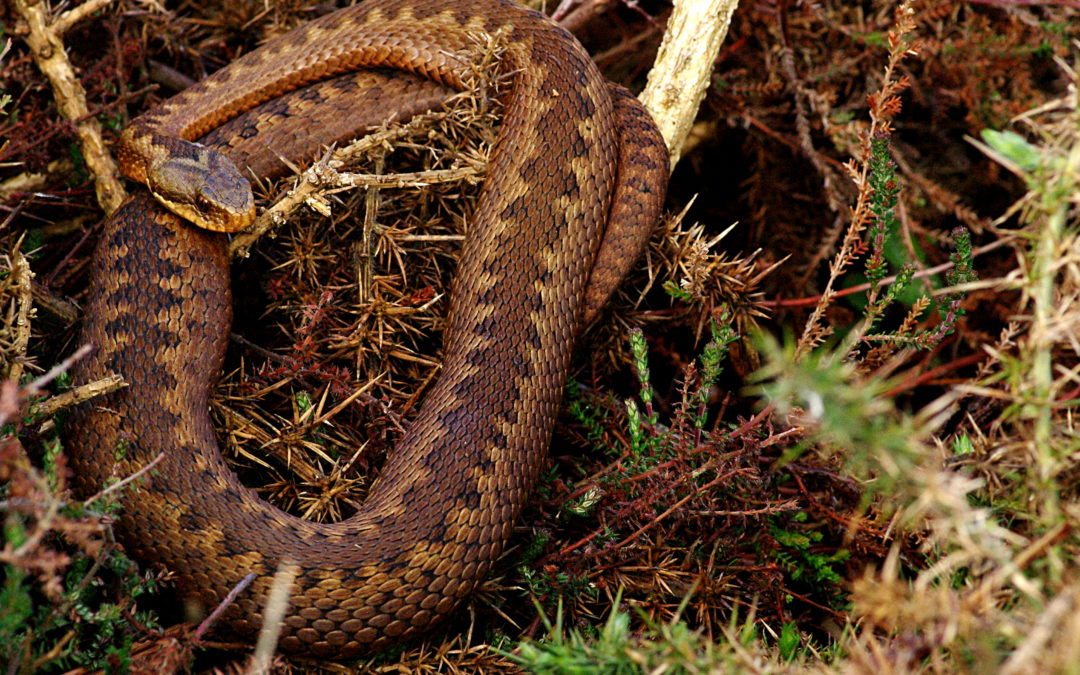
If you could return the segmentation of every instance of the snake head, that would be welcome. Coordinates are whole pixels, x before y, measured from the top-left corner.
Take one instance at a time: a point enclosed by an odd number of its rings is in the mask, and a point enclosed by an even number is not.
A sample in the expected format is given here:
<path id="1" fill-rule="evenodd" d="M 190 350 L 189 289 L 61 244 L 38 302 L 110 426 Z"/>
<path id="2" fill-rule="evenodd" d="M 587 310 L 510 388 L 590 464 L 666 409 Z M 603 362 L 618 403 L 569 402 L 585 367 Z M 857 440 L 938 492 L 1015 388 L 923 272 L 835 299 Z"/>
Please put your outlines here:
<path id="1" fill-rule="evenodd" d="M 255 218 L 255 206 L 250 184 L 231 160 L 219 152 L 198 144 L 183 141 L 185 152 L 172 154 L 151 163 L 147 172 L 147 185 L 157 200 L 175 214 L 205 229 L 221 232 L 234 232 L 248 227 Z"/>

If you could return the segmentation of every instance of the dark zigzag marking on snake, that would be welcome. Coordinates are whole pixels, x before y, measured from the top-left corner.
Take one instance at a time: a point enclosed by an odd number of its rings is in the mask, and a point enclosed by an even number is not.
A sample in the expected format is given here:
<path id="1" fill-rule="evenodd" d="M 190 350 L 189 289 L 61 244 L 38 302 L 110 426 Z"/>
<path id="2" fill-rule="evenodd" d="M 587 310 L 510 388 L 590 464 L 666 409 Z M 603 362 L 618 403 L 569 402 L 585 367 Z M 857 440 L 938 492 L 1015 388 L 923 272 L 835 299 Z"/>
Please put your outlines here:
<path id="1" fill-rule="evenodd" d="M 420 632 L 456 606 L 474 588 L 495 561 L 539 470 L 554 419 L 587 284 L 607 295 L 620 279 L 591 273 L 613 189 L 621 192 L 616 201 L 645 199 L 647 206 L 623 209 L 656 214 L 660 187 L 644 195 L 625 186 L 635 180 L 628 153 L 645 153 L 654 168 L 667 160 L 657 133 L 624 135 L 629 148 L 619 162 L 611 94 L 580 47 L 564 31 L 507 1 L 417 2 L 386 0 L 354 6 L 317 20 L 247 56 L 133 124 L 132 139 L 153 138 L 155 125 L 205 130 L 258 101 L 300 85 L 278 67 L 316 54 L 321 44 L 347 50 L 353 33 L 393 25 L 398 47 L 363 46 L 363 57 L 405 59 L 392 65 L 456 84 L 468 69 L 446 54 L 469 52 L 473 38 L 463 25 L 495 31 L 510 25 L 503 68 L 514 74 L 505 120 L 453 288 L 444 373 L 425 400 L 420 415 L 388 461 L 362 512 L 343 523 L 316 525 L 277 511 L 240 486 L 220 458 L 205 411 L 206 392 L 219 367 L 228 320 L 227 267 L 222 238 L 197 232 L 136 198 L 106 228 L 152 238 L 153 246 L 121 246 L 107 233 L 95 257 L 93 282 L 99 291 L 88 306 L 84 338 L 100 346 L 94 357 L 79 366 L 80 382 L 119 371 L 133 384 L 79 415 L 70 439 L 80 492 L 93 492 L 115 475 L 128 475 L 163 449 L 167 455 L 145 487 L 126 492 L 119 528 L 132 554 L 175 570 L 181 593 L 211 607 L 248 571 L 260 577 L 226 612 L 225 627 L 248 637 L 258 630 L 270 578 L 280 560 L 291 559 L 300 569 L 280 643 L 284 649 L 342 656 L 379 649 Z M 122 458 L 110 452 L 125 434 L 137 439 Z M 661 186 L 667 166 L 644 182 Z M 148 340 L 183 339 L 160 348 Z M 635 256 L 629 249 L 611 254 L 613 259 Z M 131 284 L 114 283 L 121 273 Z"/>

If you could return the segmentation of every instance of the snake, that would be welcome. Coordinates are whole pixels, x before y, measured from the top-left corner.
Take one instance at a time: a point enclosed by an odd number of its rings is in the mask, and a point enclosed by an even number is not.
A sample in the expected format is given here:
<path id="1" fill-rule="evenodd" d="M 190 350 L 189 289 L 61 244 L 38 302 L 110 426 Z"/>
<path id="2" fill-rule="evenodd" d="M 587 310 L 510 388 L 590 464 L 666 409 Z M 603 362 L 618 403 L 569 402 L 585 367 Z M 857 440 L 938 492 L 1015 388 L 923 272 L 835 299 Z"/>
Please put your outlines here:
<path id="1" fill-rule="evenodd" d="M 93 254 L 80 342 L 94 346 L 73 372 L 76 385 L 119 373 L 128 386 L 79 405 L 64 428 L 76 493 L 88 496 L 157 462 L 119 492 L 118 539 L 135 559 L 169 571 L 184 601 L 205 611 L 214 608 L 248 575 L 255 579 L 227 605 L 214 630 L 250 640 L 259 632 L 276 571 L 288 568 L 292 578 L 278 644 L 282 651 L 338 658 L 374 653 L 429 631 L 473 592 L 498 559 L 542 469 L 577 338 L 642 252 L 662 208 L 668 173 L 668 151 L 648 111 L 626 90 L 606 82 L 582 46 L 547 16 L 507 0 L 370 0 L 321 16 L 260 46 L 130 122 L 115 151 L 126 176 L 146 185 L 105 222 Z M 356 514 L 336 523 L 314 523 L 281 511 L 241 484 L 222 457 L 207 408 L 223 364 L 232 314 L 226 233 L 250 222 L 255 208 L 248 177 L 270 175 L 283 157 L 314 154 L 338 135 L 379 123 L 390 105 L 422 109 L 438 106 L 449 91 L 466 89 L 484 39 L 501 44 L 496 76 L 503 115 L 452 281 L 440 372 Z M 252 110 L 301 121 L 276 138 L 251 121 Z M 332 111 L 313 126 L 304 109 Z M 370 109 L 354 119 L 343 109 L 364 104 Z"/>

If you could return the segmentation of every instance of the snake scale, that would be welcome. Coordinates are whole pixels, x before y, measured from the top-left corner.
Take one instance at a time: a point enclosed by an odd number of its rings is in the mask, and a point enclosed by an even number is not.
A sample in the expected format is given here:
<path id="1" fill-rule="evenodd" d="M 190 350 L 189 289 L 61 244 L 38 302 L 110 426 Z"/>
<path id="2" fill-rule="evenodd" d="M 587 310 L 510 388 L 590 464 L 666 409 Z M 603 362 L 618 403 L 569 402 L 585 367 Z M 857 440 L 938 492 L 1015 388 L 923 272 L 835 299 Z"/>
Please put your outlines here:
<path id="1" fill-rule="evenodd" d="M 136 195 L 107 221 L 96 249 L 81 341 L 96 348 L 74 373 L 79 384 L 119 372 L 130 386 L 84 404 L 66 425 L 77 492 L 87 495 L 164 455 L 155 468 L 123 492 L 117 531 L 133 557 L 172 570 L 180 594 L 204 608 L 213 608 L 249 572 L 256 580 L 226 610 L 223 629 L 250 639 L 259 629 L 272 577 L 282 563 L 296 571 L 279 646 L 288 651 L 344 657 L 377 651 L 428 629 L 469 595 L 496 561 L 538 476 L 557 412 L 576 334 L 617 285 L 644 245 L 659 212 L 667 179 L 667 151 L 650 117 L 628 93 L 605 82 L 581 46 L 547 17 L 506 0 L 372 0 L 328 14 L 265 44 L 132 122 L 117 153 L 128 176 L 140 181 L 170 162 L 195 192 L 178 197 L 197 222 L 215 204 L 249 209 L 245 171 L 265 176 L 276 155 L 250 144 L 263 136 L 253 125 L 224 126 L 205 140 L 229 157 L 221 181 L 186 176 L 197 163 L 221 164 L 215 151 L 169 139 L 195 140 L 259 105 L 298 110 L 306 100 L 332 106 L 342 88 L 333 77 L 368 68 L 392 68 L 436 83 L 416 86 L 411 105 L 420 110 L 442 99 L 430 86 L 464 87 L 478 35 L 503 40 L 504 116 L 454 277 L 440 374 L 358 513 L 339 523 L 315 524 L 286 514 L 243 487 L 222 459 L 208 413 L 208 398 L 222 367 L 231 312 L 225 236 L 194 227 L 158 205 L 146 192 Z M 386 101 L 401 96 L 394 75 L 372 74 L 387 92 Z M 312 145 L 333 141 L 316 134 L 298 143 Z M 385 117 L 386 100 L 373 105 Z"/>

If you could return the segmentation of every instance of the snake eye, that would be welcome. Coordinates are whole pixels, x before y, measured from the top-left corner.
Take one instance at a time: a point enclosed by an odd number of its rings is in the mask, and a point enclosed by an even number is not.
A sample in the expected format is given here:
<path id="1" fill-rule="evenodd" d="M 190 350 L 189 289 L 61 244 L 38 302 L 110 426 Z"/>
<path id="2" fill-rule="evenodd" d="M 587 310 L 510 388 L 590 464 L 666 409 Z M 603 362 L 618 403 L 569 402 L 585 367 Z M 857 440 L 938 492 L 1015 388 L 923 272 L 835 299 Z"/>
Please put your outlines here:
<path id="1" fill-rule="evenodd" d="M 211 208 L 211 204 L 209 200 L 203 195 L 200 194 L 195 197 L 194 205 L 200 213 L 205 213 L 209 212 Z"/>

